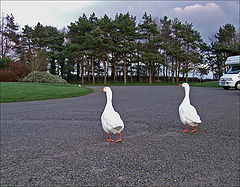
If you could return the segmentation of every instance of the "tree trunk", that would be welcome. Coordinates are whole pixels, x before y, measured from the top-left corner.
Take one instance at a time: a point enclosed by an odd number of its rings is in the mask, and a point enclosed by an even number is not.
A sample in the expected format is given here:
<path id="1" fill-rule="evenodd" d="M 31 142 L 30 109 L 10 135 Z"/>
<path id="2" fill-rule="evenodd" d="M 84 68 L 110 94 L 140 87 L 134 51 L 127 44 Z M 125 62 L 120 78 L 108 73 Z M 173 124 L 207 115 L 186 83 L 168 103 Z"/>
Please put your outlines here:
<path id="1" fill-rule="evenodd" d="M 139 82 L 143 83 L 142 82 L 141 71 L 141 67 L 139 63 L 138 64 L 138 72 Z"/>
<path id="2" fill-rule="evenodd" d="M 172 76 L 171 74 L 172 78 L 172 84 L 176 83 L 175 82 L 174 71 L 174 62 L 172 58 L 172 66 L 171 70 Z"/>
<path id="3" fill-rule="evenodd" d="M 103 61 L 104 69 L 104 84 L 107 84 L 107 79 L 106 70 L 106 66 L 105 57 L 103 57 Z"/>
<path id="4" fill-rule="evenodd" d="M 131 77 L 131 83 L 133 83 L 133 76 L 132 65 L 132 63 L 130 67 Z"/>
<path id="5" fill-rule="evenodd" d="M 92 55 L 92 72 L 93 84 L 95 84 L 95 62 L 94 55 Z"/>
<path id="6" fill-rule="evenodd" d="M 118 69 L 116 65 L 115 74 L 115 78 L 116 76 L 115 80 L 118 81 L 119 78 L 118 73 L 119 70 Z"/>
<path id="7" fill-rule="evenodd" d="M 81 78 L 82 86 L 84 83 L 84 69 L 83 62 L 81 62 Z"/>
<path id="8" fill-rule="evenodd" d="M 109 69 L 109 56 L 107 54 L 107 67 L 106 78 L 106 82 L 107 80 Z"/>
<path id="9" fill-rule="evenodd" d="M 127 82 L 127 65 L 126 60 L 125 58 L 124 65 L 124 83 L 126 86 Z"/>
<path id="10" fill-rule="evenodd" d="M 166 72 L 166 82 L 168 82 L 168 67 L 167 65 L 165 70 L 166 70 L 165 74 Z"/>
<path id="11" fill-rule="evenodd" d="M 189 58 L 187 58 L 187 61 L 185 65 L 186 73 L 186 82 L 188 82 L 188 73 L 189 67 L 188 69 L 189 65 Z M 190 53 L 189 50 L 190 52 L 190 47 L 188 43 L 187 49 L 187 53 L 190 57 Z"/>
<path id="12" fill-rule="evenodd" d="M 152 69 L 153 81 L 154 82 L 156 82 L 156 66 L 154 65 Z"/>
<path id="13" fill-rule="evenodd" d="M 186 73 L 186 82 L 188 82 L 188 70 Z"/>
<path id="14" fill-rule="evenodd" d="M 152 84 L 152 68 L 150 63 L 149 72 L 149 84 Z"/>
<path id="15" fill-rule="evenodd" d="M 178 85 L 179 81 L 179 73 L 180 67 L 179 69 L 180 66 L 177 58 L 176 60 L 176 81 Z"/>
<path id="16" fill-rule="evenodd" d="M 106 65 L 105 58 L 106 57 L 103 57 L 104 71 L 104 84 L 107 84 L 107 79 L 109 68 L 109 58 L 107 54 L 106 58 L 107 56 L 107 63 Z"/>
<path id="17" fill-rule="evenodd" d="M 86 64 L 87 68 L 87 73 L 88 83 L 90 83 L 90 63 L 89 65 L 90 61 L 88 59 Z"/>
<path id="18" fill-rule="evenodd" d="M 115 83 L 116 81 L 116 56 L 114 54 L 114 60 L 113 73 L 113 77 Z"/>

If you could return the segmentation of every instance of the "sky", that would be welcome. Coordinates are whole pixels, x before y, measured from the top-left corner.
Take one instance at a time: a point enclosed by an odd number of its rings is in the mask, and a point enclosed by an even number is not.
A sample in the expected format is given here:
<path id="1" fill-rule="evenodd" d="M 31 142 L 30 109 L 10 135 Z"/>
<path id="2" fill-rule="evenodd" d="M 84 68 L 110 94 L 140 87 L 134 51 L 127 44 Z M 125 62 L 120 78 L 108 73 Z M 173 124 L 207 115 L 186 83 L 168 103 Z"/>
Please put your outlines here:
<path id="1" fill-rule="evenodd" d="M 221 0 L 213 1 L 192 1 L 188 0 L 182 1 L 181 0 L 175 1 L 172 0 L 168 1 L 145 1 L 141 0 L 129 1 L 124 0 L 122 1 L 113 0 L 105 1 L 101 0 L 93 1 L 90 0 L 86 1 L 81 0 L 69 1 L 49 1 L 45 0 L 39 1 L 23 1 L 1 0 L 1 13 L 5 14 L 13 14 L 15 21 L 22 29 L 25 25 L 34 26 L 39 22 L 44 25 L 53 26 L 61 29 L 70 25 L 70 23 L 78 20 L 78 18 L 84 14 L 88 17 L 94 12 L 98 18 L 102 17 L 105 14 L 114 19 L 116 13 L 129 13 L 137 18 L 137 23 L 141 22 L 144 12 L 152 15 L 152 17 L 158 20 L 166 16 L 170 19 L 178 18 L 183 23 L 187 22 L 192 23 L 194 28 L 199 31 L 202 37 L 205 42 L 210 42 L 209 38 L 211 38 L 218 32 L 219 28 L 227 23 L 234 25 L 238 32 L 239 30 L 239 24 L 240 4 L 239 0 L 231 1 L 219 1 Z"/>

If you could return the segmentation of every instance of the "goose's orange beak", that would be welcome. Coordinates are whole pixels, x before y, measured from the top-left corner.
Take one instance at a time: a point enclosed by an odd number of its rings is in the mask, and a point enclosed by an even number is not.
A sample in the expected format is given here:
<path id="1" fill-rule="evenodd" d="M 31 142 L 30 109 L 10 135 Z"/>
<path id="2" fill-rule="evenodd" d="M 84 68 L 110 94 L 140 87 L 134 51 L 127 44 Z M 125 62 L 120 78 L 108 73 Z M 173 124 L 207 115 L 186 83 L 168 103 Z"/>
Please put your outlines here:
<path id="1" fill-rule="evenodd" d="M 104 89 L 99 90 L 103 92 L 104 92 Z"/>
<path id="2" fill-rule="evenodd" d="M 182 86 L 182 84 L 179 84 L 179 86 Z"/>

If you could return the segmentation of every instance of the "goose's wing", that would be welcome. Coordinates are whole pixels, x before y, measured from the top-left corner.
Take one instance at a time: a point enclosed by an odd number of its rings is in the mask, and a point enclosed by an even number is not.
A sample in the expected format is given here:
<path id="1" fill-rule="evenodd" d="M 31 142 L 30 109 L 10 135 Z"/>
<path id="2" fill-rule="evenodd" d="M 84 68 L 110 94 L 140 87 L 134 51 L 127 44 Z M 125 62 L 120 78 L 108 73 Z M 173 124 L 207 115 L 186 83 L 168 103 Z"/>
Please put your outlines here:
<path id="1" fill-rule="evenodd" d="M 194 123 L 201 123 L 200 117 L 197 113 L 197 110 L 191 105 L 185 105 L 182 109 L 182 113 L 186 119 L 186 120 L 190 121 Z"/>
<path id="2" fill-rule="evenodd" d="M 109 112 L 106 113 L 102 116 L 105 123 L 109 126 L 114 129 L 115 128 L 121 126 L 123 126 L 124 125 L 122 120 L 120 116 L 117 112 L 113 111 Z"/>

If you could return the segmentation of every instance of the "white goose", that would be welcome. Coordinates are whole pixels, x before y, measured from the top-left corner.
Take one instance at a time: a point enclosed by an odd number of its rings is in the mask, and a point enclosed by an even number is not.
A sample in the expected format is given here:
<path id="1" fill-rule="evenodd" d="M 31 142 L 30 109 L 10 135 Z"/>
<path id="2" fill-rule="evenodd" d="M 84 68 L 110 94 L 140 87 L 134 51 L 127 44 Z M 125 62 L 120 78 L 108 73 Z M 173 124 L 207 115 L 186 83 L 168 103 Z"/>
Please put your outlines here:
<path id="1" fill-rule="evenodd" d="M 104 110 L 101 116 L 101 119 L 102 127 L 107 134 L 108 132 L 109 138 L 107 141 L 113 142 L 115 141 L 111 139 L 111 137 L 110 133 L 115 133 L 113 134 L 119 133 L 119 140 L 116 141 L 116 143 L 120 142 L 121 140 L 121 131 L 123 130 L 124 126 L 124 124 L 120 116 L 114 109 L 112 103 L 112 92 L 110 87 L 105 87 L 100 91 L 106 92 L 107 102 Z"/>
<path id="2" fill-rule="evenodd" d="M 196 109 L 190 103 L 189 93 L 190 91 L 190 87 L 188 83 L 184 83 L 179 85 L 180 86 L 182 86 L 185 90 L 185 96 L 182 102 L 179 107 L 179 113 L 180 119 L 183 124 L 185 124 L 186 130 L 182 131 L 184 132 L 188 132 L 189 131 L 187 127 L 187 125 L 194 127 L 194 130 L 190 132 L 196 132 L 196 126 L 200 123 L 201 123 L 200 117 L 197 113 Z"/>

